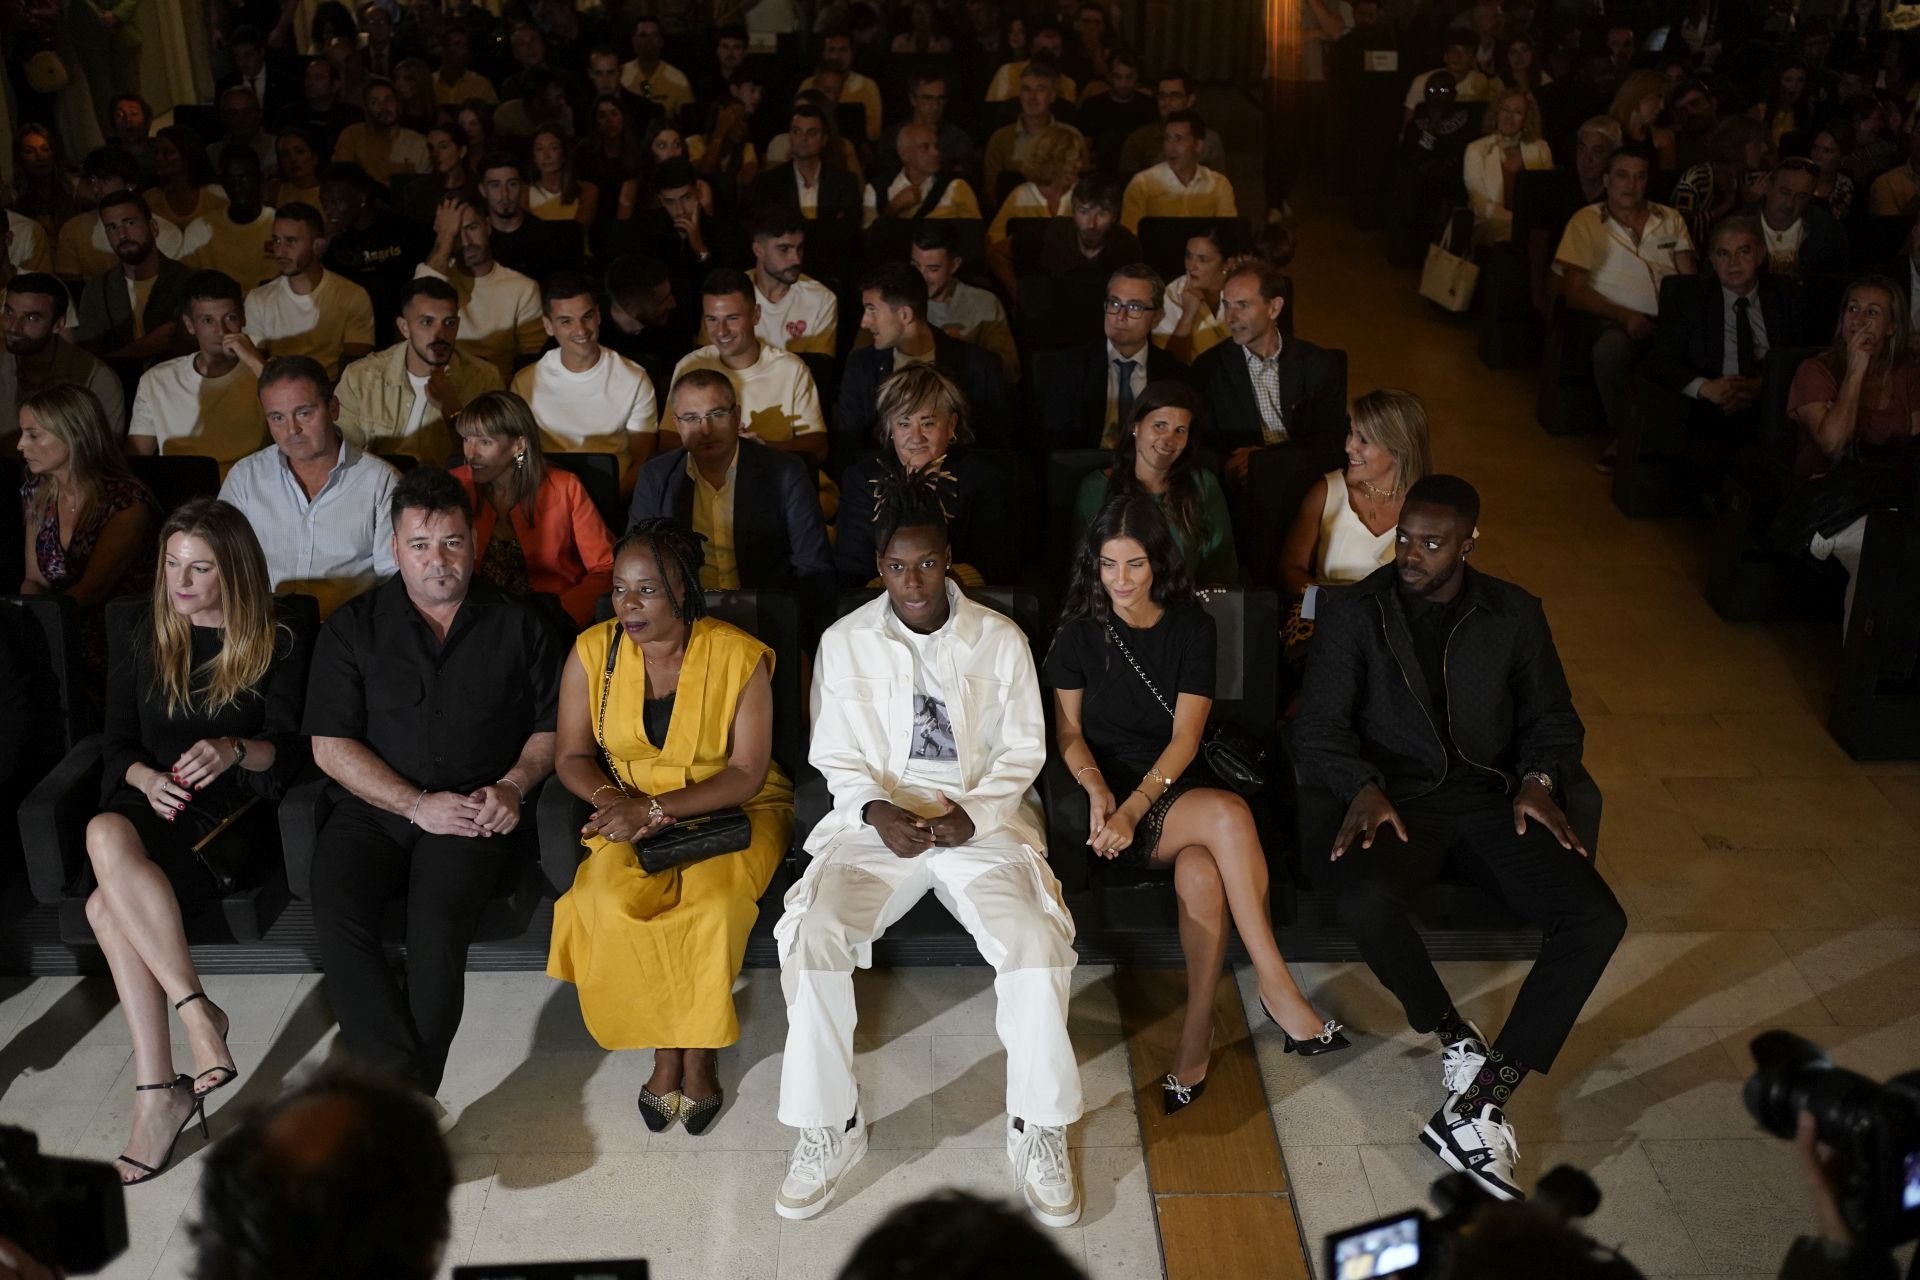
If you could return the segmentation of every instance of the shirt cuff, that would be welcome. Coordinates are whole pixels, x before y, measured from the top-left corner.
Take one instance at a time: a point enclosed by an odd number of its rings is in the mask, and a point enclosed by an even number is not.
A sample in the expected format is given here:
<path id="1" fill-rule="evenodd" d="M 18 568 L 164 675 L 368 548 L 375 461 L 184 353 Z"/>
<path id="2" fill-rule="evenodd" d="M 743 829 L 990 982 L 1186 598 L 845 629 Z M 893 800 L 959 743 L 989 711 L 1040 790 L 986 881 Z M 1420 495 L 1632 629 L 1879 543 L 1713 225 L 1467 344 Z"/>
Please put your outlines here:
<path id="1" fill-rule="evenodd" d="M 1695 377 L 1687 383 L 1683 390 L 1683 394 L 1690 398 L 1699 399 L 1701 391 L 1707 380 L 1702 377 Z"/>

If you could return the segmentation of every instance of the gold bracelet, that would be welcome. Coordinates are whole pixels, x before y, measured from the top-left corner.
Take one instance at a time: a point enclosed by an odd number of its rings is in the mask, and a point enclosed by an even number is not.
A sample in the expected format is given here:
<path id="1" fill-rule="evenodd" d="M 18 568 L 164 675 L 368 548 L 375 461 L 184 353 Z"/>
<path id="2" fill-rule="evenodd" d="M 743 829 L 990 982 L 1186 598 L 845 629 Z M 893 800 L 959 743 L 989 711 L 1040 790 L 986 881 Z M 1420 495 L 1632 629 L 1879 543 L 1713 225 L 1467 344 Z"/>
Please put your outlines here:
<path id="1" fill-rule="evenodd" d="M 1174 785 L 1174 779 L 1163 774 L 1159 771 L 1157 765 L 1150 768 L 1147 774 L 1148 778 L 1160 784 L 1164 790 L 1169 789 Z"/>
<path id="2" fill-rule="evenodd" d="M 1091 771 L 1098 772 L 1098 765 L 1088 765 L 1074 771 L 1073 776 L 1076 782 L 1077 782 L 1083 773 Z"/>
<path id="3" fill-rule="evenodd" d="M 589 799 L 589 803 L 598 807 L 598 797 L 601 791 L 610 789 L 615 790 L 618 795 L 624 798 L 624 793 L 617 785 L 610 783 L 605 783 L 594 790 Z"/>

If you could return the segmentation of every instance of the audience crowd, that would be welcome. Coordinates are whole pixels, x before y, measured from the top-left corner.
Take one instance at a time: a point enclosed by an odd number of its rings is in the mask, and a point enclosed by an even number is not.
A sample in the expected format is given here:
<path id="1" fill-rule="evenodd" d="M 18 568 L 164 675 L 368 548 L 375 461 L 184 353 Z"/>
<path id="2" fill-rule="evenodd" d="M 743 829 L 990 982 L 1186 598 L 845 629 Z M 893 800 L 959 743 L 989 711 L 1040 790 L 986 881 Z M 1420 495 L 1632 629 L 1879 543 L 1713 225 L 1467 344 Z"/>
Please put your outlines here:
<path id="1" fill-rule="evenodd" d="M 1315 856 L 1369 964 L 1442 1053 L 1443 1101 L 1419 1139 L 1497 1198 L 1518 1196 L 1507 1101 L 1529 1072 L 1548 1070 L 1625 928 L 1575 813 L 1582 732 L 1538 600 L 1469 566 L 1482 498 L 1438 464 L 1425 407 L 1405 389 L 1348 394 L 1346 360 L 1295 314 L 1285 202 L 1244 217 L 1222 167 L 1235 146 L 1199 114 L 1192 76 L 1125 45 L 1119 5 L 990 1 L 826 4 L 808 31 L 788 3 L 720 4 L 718 24 L 566 6 L 381 5 L 357 9 L 218 6 L 216 99 L 155 116 L 118 68 L 95 68 L 104 145 L 74 158 L 37 95 L 22 94 L 6 196 L 0 432 L 24 595 L 62 597 L 76 637 L 76 687 L 104 708 L 103 789 L 85 829 L 87 912 L 129 1019 L 139 1080 L 122 1178 L 148 1180 L 237 1069 L 187 950 L 187 923 L 251 874 L 217 849 L 270 844 L 273 808 L 310 766 L 328 778 L 308 887 L 326 984 L 350 1055 L 431 1096 L 461 1018 L 467 951 L 491 898 L 527 855 L 543 785 L 579 801 L 584 860 L 555 910 L 549 972 L 576 985 L 587 1028 L 606 1047 L 656 1050 L 637 1105 L 646 1126 L 704 1133 L 724 1108 L 719 1052 L 740 1037 L 731 993 L 750 929 L 799 828 L 810 856 L 776 927 L 789 1026 L 778 1112 L 800 1134 L 775 1211 L 816 1215 L 868 1143 L 853 1059 L 853 971 L 916 900 L 935 894 L 992 964 L 1008 1061 L 1006 1147 L 1032 1214 L 1058 1226 L 1081 1212 L 1064 1134 L 1083 1106 L 1066 1016 L 1074 936 L 1034 788 L 1059 772 L 1100 882 L 1170 881 L 1191 983 L 1164 1095 L 1169 1115 L 1199 1100 L 1209 1065 L 1213 987 L 1233 927 L 1289 1052 L 1337 1053 L 1349 1040 L 1294 982 L 1271 928 L 1267 829 L 1210 714 L 1244 662 L 1283 665 L 1295 764 L 1345 814 Z M 1756 474 L 1768 352 L 1818 346 L 1785 380 L 1794 475 L 1894 462 L 1920 430 L 1920 372 L 1909 343 L 1920 271 L 1920 150 L 1907 36 L 1726 6 L 1595 20 L 1494 0 L 1458 6 L 1311 1 L 1311 75 L 1283 149 L 1323 158 L 1333 180 L 1392 193 L 1387 218 L 1423 234 L 1460 209 L 1478 252 L 1519 262 L 1524 305 L 1572 333 L 1607 421 L 1621 433 L 1650 387 L 1684 399 L 1696 485 Z M 1450 864 L 1497 890 L 1548 937 L 1507 1027 L 1491 1037 L 1456 1012 L 1410 920 L 1410 900 Z M 798 634 L 780 650 L 709 611 L 709 592 L 791 594 Z M 1285 623 L 1271 636 L 1220 636 L 1209 602 L 1238 587 L 1278 590 Z M 347 1143 L 322 1090 L 252 1123 L 268 1145 L 303 1127 Z M 975 589 L 1024 591 L 1058 608 L 1057 624 L 1028 635 Z M 1821 527 L 1804 549 L 1857 569 L 1865 519 Z M 404 896 L 405 974 L 386 963 L 389 907 Z M 194 1074 L 175 1073 L 167 1007 L 186 1024 Z"/>

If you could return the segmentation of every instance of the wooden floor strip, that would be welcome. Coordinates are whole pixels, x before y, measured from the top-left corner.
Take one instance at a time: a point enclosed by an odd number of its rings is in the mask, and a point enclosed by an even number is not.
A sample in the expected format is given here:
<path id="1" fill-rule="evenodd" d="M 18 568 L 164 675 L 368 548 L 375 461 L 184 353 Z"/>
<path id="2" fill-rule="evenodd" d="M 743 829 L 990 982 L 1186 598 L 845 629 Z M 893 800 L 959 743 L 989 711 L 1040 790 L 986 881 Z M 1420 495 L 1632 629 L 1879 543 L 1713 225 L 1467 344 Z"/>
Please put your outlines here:
<path id="1" fill-rule="evenodd" d="M 1240 1278 L 1309 1276 L 1283 1159 L 1269 1113 L 1260 1071 L 1233 976 L 1223 973 L 1214 990 L 1215 1042 L 1203 1097 L 1174 1116 L 1165 1116 L 1160 1085 L 1172 1061 L 1187 993 L 1184 973 L 1123 968 L 1116 973 L 1116 985 L 1126 1034 L 1146 1164 L 1168 1280 L 1236 1280 Z"/>

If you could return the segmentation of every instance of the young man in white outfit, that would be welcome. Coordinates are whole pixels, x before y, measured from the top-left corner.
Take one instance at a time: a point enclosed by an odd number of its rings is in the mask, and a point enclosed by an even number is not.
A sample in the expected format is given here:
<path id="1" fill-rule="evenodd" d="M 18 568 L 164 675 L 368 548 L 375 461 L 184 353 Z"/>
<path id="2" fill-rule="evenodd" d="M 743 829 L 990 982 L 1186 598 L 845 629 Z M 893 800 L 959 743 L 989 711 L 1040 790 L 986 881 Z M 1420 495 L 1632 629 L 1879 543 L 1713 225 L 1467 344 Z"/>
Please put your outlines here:
<path id="1" fill-rule="evenodd" d="M 951 560 L 947 525 L 932 487 L 894 474 L 878 497 L 876 566 L 886 593 L 826 630 L 815 669 L 811 758 L 833 794 L 833 807 L 806 842 L 813 860 L 787 899 L 776 933 L 789 1020 L 778 1116 L 801 1133 L 775 1204 L 781 1218 L 806 1219 L 825 1209 L 841 1177 L 865 1153 L 868 1137 L 853 1069 L 854 967 L 870 964 L 872 943 L 929 891 L 958 919 L 996 970 L 997 1029 L 1007 1052 L 1007 1151 L 1027 1206 L 1044 1225 L 1069 1226 L 1080 1216 L 1080 1195 L 1067 1153 L 1066 1128 L 1083 1114 L 1079 1071 L 1066 1028 L 1074 927 L 1043 854 L 1043 822 L 1031 789 L 1047 754 L 1040 695 L 1028 640 L 1009 619 L 966 598 L 946 576 Z"/>

